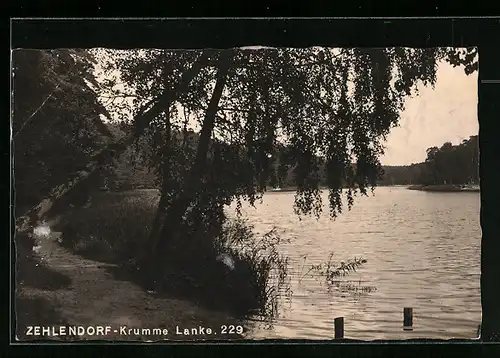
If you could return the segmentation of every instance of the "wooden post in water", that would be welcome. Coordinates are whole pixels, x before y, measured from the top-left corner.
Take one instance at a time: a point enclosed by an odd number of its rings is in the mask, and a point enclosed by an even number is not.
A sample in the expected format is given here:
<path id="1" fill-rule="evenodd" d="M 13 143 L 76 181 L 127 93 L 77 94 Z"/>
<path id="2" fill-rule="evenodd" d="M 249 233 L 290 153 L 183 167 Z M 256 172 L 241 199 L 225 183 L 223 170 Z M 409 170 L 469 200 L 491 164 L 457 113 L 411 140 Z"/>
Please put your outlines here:
<path id="1" fill-rule="evenodd" d="M 403 310 L 403 330 L 407 330 L 408 331 L 413 330 L 413 309 L 410 307 L 405 307 Z"/>
<path id="2" fill-rule="evenodd" d="M 344 317 L 338 317 L 334 319 L 334 334 L 335 332 L 334 338 L 337 339 L 343 339 L 344 337 Z"/>

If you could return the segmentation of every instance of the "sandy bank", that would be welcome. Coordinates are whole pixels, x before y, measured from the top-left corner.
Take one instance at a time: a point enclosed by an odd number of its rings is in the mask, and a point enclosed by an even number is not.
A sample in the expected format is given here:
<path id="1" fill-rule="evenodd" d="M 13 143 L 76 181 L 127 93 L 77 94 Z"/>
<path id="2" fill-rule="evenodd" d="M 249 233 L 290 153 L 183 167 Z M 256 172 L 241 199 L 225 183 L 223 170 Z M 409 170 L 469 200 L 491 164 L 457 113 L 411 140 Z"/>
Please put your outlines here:
<path id="1" fill-rule="evenodd" d="M 211 340 L 240 339 L 242 335 L 230 334 L 228 327 L 225 334 L 223 326 L 237 326 L 242 324 L 225 313 L 205 310 L 190 302 L 164 296 L 158 297 L 153 293 L 148 293 L 129 281 L 119 280 L 111 274 L 114 265 L 106 264 L 80 257 L 61 247 L 58 242 L 59 233 L 52 233 L 48 238 L 37 239 L 36 255 L 18 244 L 18 275 L 16 291 L 17 335 L 19 340 L 45 339 L 66 340 L 75 338 L 64 336 L 52 337 L 26 336 L 28 325 L 48 325 L 53 328 L 62 325 L 74 325 L 86 327 L 105 326 L 112 327 L 105 336 L 86 334 L 77 338 L 87 340 L 155 341 L 168 340 Z M 196 328 L 198 334 L 185 335 L 175 333 L 180 331 L 184 333 L 184 329 L 189 329 L 190 334 Z M 212 334 L 207 333 L 209 327 Z"/>

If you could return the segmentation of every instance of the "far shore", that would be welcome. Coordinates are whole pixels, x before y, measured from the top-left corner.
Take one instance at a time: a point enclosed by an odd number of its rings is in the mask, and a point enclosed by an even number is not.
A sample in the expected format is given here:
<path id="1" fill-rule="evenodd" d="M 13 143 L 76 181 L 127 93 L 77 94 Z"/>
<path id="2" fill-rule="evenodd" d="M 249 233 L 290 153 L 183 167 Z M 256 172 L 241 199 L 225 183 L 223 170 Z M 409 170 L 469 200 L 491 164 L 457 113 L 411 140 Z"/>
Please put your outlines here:
<path id="1" fill-rule="evenodd" d="M 480 192 L 480 188 L 479 185 L 455 185 L 451 184 L 429 185 L 393 185 L 377 184 L 376 188 L 377 187 L 404 187 L 409 190 L 413 190 L 435 192 Z M 159 188 L 149 188 L 129 190 L 113 191 L 102 188 L 101 190 L 107 193 L 113 193 L 120 194 L 127 193 L 133 195 L 138 195 L 142 191 L 155 191 L 159 193 Z M 266 187 L 266 193 L 271 193 L 296 192 L 298 187 L 292 186 L 288 187 L 278 188 Z M 319 189 L 321 191 L 328 191 L 330 188 L 321 186 Z"/>
<path id="2" fill-rule="evenodd" d="M 408 187 L 407 189 L 412 190 L 428 191 L 435 192 L 480 192 L 480 188 L 479 185 L 469 185 L 465 186 L 449 184 L 442 184 L 440 185 L 413 185 Z"/>
<path id="3" fill-rule="evenodd" d="M 380 184 L 376 187 L 405 187 L 409 190 L 415 190 L 433 192 L 480 192 L 480 188 L 479 185 L 457 185 L 451 184 L 429 185 L 409 185 L 411 186 L 403 185 L 380 185 Z M 267 188 L 266 192 L 274 192 L 278 193 L 283 192 L 294 192 L 298 189 L 295 187 L 285 187 L 283 188 Z M 322 191 L 329 189 L 325 187 L 318 188 Z"/>

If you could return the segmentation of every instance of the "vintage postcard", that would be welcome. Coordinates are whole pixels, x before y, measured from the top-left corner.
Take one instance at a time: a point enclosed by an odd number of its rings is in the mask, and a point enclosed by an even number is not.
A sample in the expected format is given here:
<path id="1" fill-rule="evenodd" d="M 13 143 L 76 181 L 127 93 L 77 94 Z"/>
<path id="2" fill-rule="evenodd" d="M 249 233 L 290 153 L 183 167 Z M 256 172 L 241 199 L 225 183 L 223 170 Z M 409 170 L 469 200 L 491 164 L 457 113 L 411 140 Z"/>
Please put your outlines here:
<path id="1" fill-rule="evenodd" d="M 94 48 L 12 49 L 12 127 L 16 229 L 16 341 L 200 341 L 284 339 L 325 340 L 343 339 L 374 340 L 477 338 L 481 321 L 480 276 L 480 246 L 481 242 L 477 100 L 477 48 L 332 48 L 328 47 L 278 48 L 254 45 L 242 48 L 173 50 L 150 48 L 132 49 Z"/>

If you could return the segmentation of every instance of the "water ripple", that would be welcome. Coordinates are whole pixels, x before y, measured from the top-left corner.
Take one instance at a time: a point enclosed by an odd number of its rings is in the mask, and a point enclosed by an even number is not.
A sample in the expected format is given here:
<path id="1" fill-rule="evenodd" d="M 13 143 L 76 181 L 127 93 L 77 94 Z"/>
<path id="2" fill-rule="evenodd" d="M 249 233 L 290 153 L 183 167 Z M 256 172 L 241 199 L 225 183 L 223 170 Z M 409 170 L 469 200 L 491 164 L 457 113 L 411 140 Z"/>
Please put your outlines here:
<path id="1" fill-rule="evenodd" d="M 299 222 L 293 212 L 293 193 L 274 193 L 264 196 L 264 204 L 256 204 L 256 208 L 244 207 L 243 212 L 255 226 L 257 231 L 263 233 L 275 226 L 291 241 L 280 249 L 289 256 L 292 270 L 293 297 L 290 308 L 283 313 L 272 330 L 256 328 L 252 334 L 254 338 L 290 338 L 323 339 L 333 337 L 333 319 L 338 316 L 345 316 L 345 337 L 359 339 L 460 338 L 473 338 L 481 318 L 479 279 L 480 267 L 480 254 L 479 195 L 469 195 L 441 193 L 425 193 L 395 187 L 376 189 L 376 196 L 358 198 L 353 208 L 332 221 L 325 216 L 318 220 L 307 217 Z M 377 287 L 375 292 L 357 295 L 337 289 L 328 291 L 318 275 L 301 277 L 311 264 L 318 264 L 327 259 L 330 252 L 334 252 L 334 259 L 340 261 L 362 256 L 369 261 L 357 273 L 344 279 Z M 414 330 L 410 332 L 402 330 L 403 307 L 414 307 Z M 304 256 L 307 257 L 304 270 Z"/>

